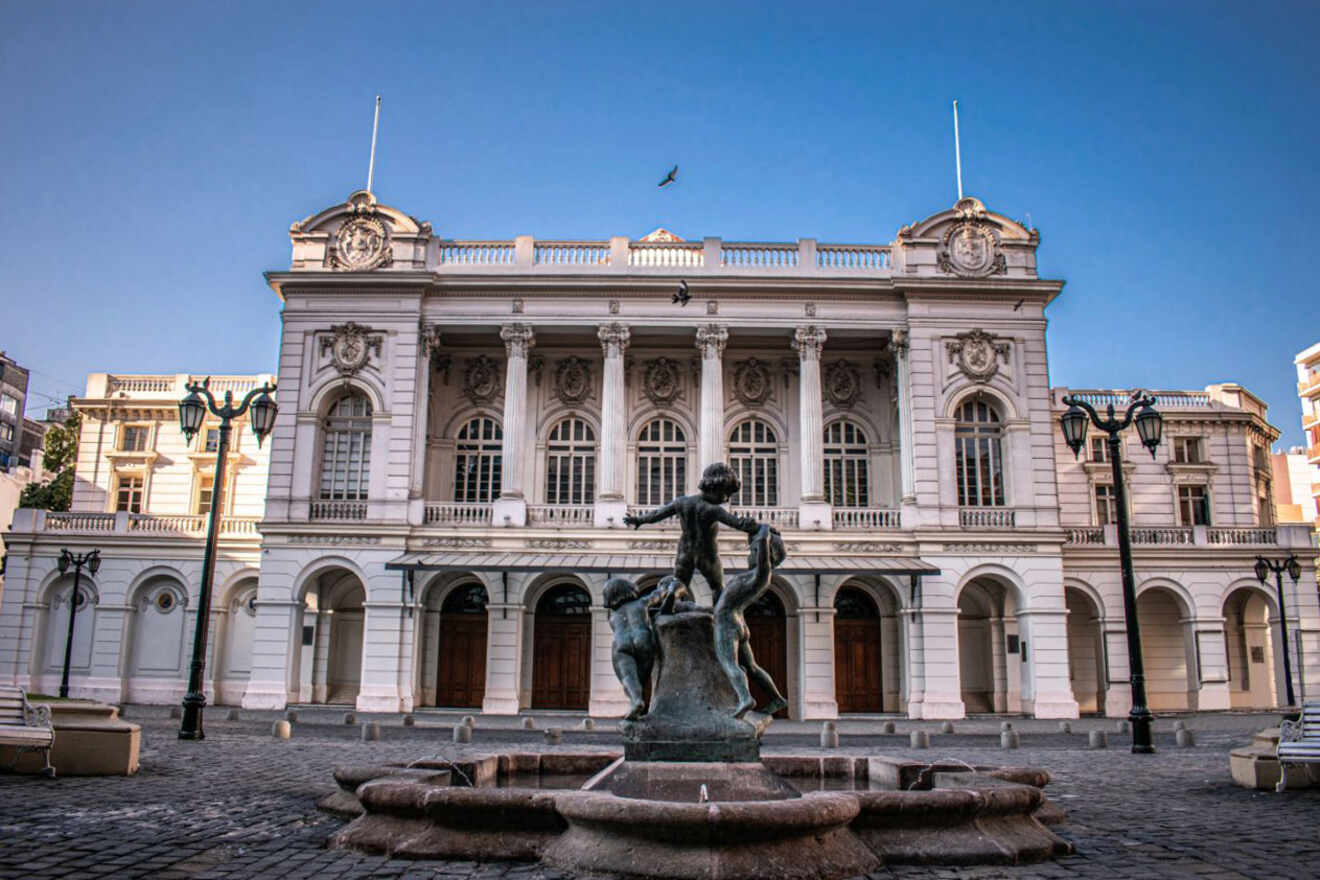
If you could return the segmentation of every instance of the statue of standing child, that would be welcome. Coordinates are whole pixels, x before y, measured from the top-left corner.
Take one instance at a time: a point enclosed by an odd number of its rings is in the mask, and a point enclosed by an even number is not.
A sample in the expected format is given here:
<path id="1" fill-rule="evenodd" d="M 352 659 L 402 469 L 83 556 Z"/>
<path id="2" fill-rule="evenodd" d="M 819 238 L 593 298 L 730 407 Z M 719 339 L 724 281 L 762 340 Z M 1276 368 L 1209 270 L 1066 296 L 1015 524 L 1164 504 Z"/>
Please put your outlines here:
<path id="1" fill-rule="evenodd" d="M 738 698 L 735 717 L 741 717 L 756 705 L 749 688 L 749 678 L 771 695 L 771 699 L 760 711 L 771 716 L 788 705 L 769 673 L 757 664 L 750 642 L 750 632 L 745 619 L 745 611 L 763 595 L 769 586 L 773 568 L 783 562 L 786 554 L 781 535 L 769 525 L 761 525 L 749 539 L 749 570 L 731 578 L 715 605 L 714 614 L 714 634 L 716 655 Z"/>

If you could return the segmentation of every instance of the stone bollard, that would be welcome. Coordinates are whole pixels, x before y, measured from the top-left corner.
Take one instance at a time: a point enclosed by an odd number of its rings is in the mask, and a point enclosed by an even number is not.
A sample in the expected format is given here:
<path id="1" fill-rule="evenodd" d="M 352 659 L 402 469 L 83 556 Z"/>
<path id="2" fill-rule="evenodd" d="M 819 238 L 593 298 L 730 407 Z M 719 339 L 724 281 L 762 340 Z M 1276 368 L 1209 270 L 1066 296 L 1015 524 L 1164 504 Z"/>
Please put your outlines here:
<path id="1" fill-rule="evenodd" d="M 595 726 L 592 718 L 586 716 L 581 723 L 581 728 L 586 731 L 593 731 Z"/>
<path id="2" fill-rule="evenodd" d="M 1128 720 L 1121 719 L 1116 722 L 1115 728 L 1118 733 L 1126 733 L 1130 732 L 1130 724 Z"/>
<path id="3" fill-rule="evenodd" d="M 1005 732 L 1013 730 L 1013 726 L 1012 722 L 1008 721 L 1002 721 L 1000 727 L 1001 732 Z"/>
<path id="4" fill-rule="evenodd" d="M 883 726 L 883 732 L 887 734 L 894 734 L 896 730 L 896 726 L 894 722 L 890 721 L 886 721 Z"/>
<path id="5" fill-rule="evenodd" d="M 361 729 L 361 740 L 364 742 L 370 742 L 379 741 L 381 737 L 380 725 L 376 722 L 367 722 L 362 724 Z"/>
<path id="6" fill-rule="evenodd" d="M 1071 734 L 1072 730 L 1070 722 L 1066 721 L 1059 722 L 1059 731 L 1064 734 Z"/>
<path id="7" fill-rule="evenodd" d="M 1175 721 L 1173 725 L 1173 729 L 1175 732 L 1180 731 L 1186 729 L 1186 725 L 1184 720 L 1179 719 Z"/>
<path id="8" fill-rule="evenodd" d="M 227 711 L 226 718 L 227 721 L 240 721 L 240 710 L 236 708 L 232 708 Z"/>
<path id="9" fill-rule="evenodd" d="M 343 717 L 343 723 L 348 726 L 356 724 L 357 720 L 355 713 L 350 711 L 345 713 Z"/>
<path id="10" fill-rule="evenodd" d="M 294 710 L 288 710 L 285 714 L 285 720 L 291 723 L 297 722 L 298 718 L 298 713 Z"/>
<path id="11" fill-rule="evenodd" d="M 470 743 L 472 740 L 472 728 L 463 724 L 456 724 L 453 729 L 453 742 L 458 743 Z"/>
<path id="12" fill-rule="evenodd" d="M 953 723 L 950 721 L 946 721 L 941 724 L 940 731 L 943 734 L 953 734 L 955 731 Z"/>
<path id="13" fill-rule="evenodd" d="M 521 726 L 525 730 L 532 730 L 536 729 L 536 721 L 531 717 L 527 717 L 523 719 Z"/>
<path id="14" fill-rule="evenodd" d="M 1177 729 L 1175 734 L 1176 740 L 1176 745 L 1180 748 L 1190 748 L 1195 746 L 1195 739 L 1192 731 L 1184 727 Z"/>
<path id="15" fill-rule="evenodd" d="M 1018 732 L 1011 729 L 1001 732 L 1000 743 L 1002 749 L 1015 749 L 1019 748 L 1020 742 Z"/>
<path id="16" fill-rule="evenodd" d="M 822 726 L 820 737 L 820 744 L 822 748 L 839 748 L 839 736 L 836 723 L 832 721 L 825 721 Z"/>
<path id="17" fill-rule="evenodd" d="M 415 725 L 415 719 L 414 715 L 410 714 L 405 714 L 402 719 L 402 725 L 406 727 L 411 727 Z"/>
<path id="18" fill-rule="evenodd" d="M 182 715 L 181 707 L 177 706 L 172 706 L 169 711 L 169 718 L 173 720 L 181 719 Z"/>
<path id="19" fill-rule="evenodd" d="M 463 718 L 461 723 L 471 729 L 475 729 L 475 720 L 474 716 L 470 715 L 463 716 Z"/>
<path id="20" fill-rule="evenodd" d="M 292 726 L 288 720 L 281 720 L 273 723 L 272 734 L 275 738 L 286 740 L 291 739 Z"/>
<path id="21" fill-rule="evenodd" d="M 1089 749 L 1107 749 L 1107 734 L 1103 731 L 1097 730 L 1089 731 L 1088 744 Z"/>
<path id="22" fill-rule="evenodd" d="M 563 741 L 563 732 L 561 728 L 547 728 L 544 732 L 545 742 L 550 745 L 560 745 Z"/>
<path id="23" fill-rule="evenodd" d="M 929 748 L 929 736 L 927 732 L 919 730 L 910 731 L 910 747 L 916 749 L 924 749 Z"/>

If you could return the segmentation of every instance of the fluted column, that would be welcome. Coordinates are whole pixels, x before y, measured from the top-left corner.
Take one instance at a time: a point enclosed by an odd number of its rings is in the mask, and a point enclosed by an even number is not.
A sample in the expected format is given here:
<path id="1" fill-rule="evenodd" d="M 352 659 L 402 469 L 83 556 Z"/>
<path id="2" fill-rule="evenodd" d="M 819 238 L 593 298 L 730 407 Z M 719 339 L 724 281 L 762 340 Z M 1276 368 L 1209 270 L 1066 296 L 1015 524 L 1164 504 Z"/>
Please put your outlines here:
<path id="1" fill-rule="evenodd" d="M 799 354 L 799 435 L 801 486 L 799 513 L 799 527 L 806 529 L 832 529 L 831 509 L 824 496 L 823 485 L 823 423 L 820 366 L 820 353 L 826 338 L 825 329 L 812 325 L 796 327 L 792 345 Z"/>
<path id="2" fill-rule="evenodd" d="M 535 343 L 534 330 L 527 324 L 512 324 L 502 327 L 500 335 L 505 344 L 507 356 L 506 364 L 500 497 L 493 503 L 492 525 L 497 526 L 522 526 L 526 524 L 526 502 L 523 489 L 524 459 L 523 441 L 526 428 L 527 406 L 527 377 L 528 353 Z"/>
<path id="3" fill-rule="evenodd" d="M 906 506 L 915 504 L 914 473 L 914 442 L 912 412 L 912 395 L 909 359 L 909 335 L 906 329 L 894 329 L 889 347 L 893 350 L 898 393 L 899 437 L 900 450 L 902 503 Z"/>
<path id="4" fill-rule="evenodd" d="M 724 398 L 722 383 L 722 355 L 728 340 L 728 330 L 724 327 L 713 323 L 697 328 L 695 344 L 701 354 L 701 378 L 699 431 L 700 435 L 700 469 L 704 470 L 709 465 L 723 460 Z"/>
<path id="5" fill-rule="evenodd" d="M 600 433 L 599 490 L 596 497 L 594 519 L 598 527 L 620 527 L 627 508 L 624 496 L 626 439 L 626 408 L 624 374 L 624 356 L 630 341 L 630 330 L 617 322 L 597 328 L 604 356 Z"/>

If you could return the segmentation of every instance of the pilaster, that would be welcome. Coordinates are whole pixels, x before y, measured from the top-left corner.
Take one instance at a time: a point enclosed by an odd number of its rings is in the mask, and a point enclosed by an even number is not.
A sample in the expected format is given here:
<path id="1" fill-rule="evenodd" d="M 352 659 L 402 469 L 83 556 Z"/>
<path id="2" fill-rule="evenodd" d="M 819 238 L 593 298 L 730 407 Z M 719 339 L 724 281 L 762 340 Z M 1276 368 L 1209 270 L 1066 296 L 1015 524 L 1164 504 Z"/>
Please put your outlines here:
<path id="1" fill-rule="evenodd" d="M 624 356 L 629 344 L 630 330 L 617 322 L 597 328 L 604 356 L 602 391 L 599 485 L 594 510 L 594 525 L 599 528 L 621 527 L 626 511 L 624 492 L 626 453 L 626 410 L 624 372 Z"/>
<path id="2" fill-rule="evenodd" d="M 708 324 L 697 328 L 695 343 L 701 354 L 701 378 L 699 427 L 700 445 L 699 471 L 723 459 L 724 404 L 722 355 L 728 340 L 728 329 L 718 324 Z"/>
<path id="3" fill-rule="evenodd" d="M 525 324 L 510 324 L 503 327 L 500 332 L 507 354 L 503 425 L 501 485 L 500 495 L 492 505 L 492 525 L 519 527 L 526 525 L 526 503 L 523 484 L 524 471 L 523 446 L 527 415 L 527 374 L 528 352 L 536 344 L 532 328 Z"/>
<path id="4" fill-rule="evenodd" d="M 799 510 L 799 524 L 801 528 L 832 529 L 833 523 L 830 505 L 823 495 L 823 408 L 821 392 L 820 354 L 827 335 L 824 329 L 813 325 L 796 327 L 792 344 L 799 356 L 799 424 L 801 488 Z"/>

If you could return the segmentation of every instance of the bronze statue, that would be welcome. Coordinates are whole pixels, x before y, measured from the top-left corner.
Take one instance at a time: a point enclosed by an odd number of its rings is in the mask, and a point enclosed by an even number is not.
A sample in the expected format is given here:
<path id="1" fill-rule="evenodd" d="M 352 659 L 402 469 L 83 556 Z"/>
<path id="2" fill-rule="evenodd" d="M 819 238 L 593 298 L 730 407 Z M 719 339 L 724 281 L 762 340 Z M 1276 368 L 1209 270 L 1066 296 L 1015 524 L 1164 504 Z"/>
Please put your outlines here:
<path id="1" fill-rule="evenodd" d="M 634 583 L 624 578 L 616 577 L 608 580 L 604 588 L 604 604 L 611 611 L 609 620 L 613 633 L 612 656 L 613 668 L 630 702 L 630 710 L 626 716 L 629 721 L 640 718 L 647 708 L 644 698 L 643 682 L 650 679 L 657 653 L 657 645 L 647 608 L 659 599 L 658 590 L 641 594 Z"/>
<path id="2" fill-rule="evenodd" d="M 750 633 L 745 620 L 745 611 L 768 589 L 773 568 L 782 563 L 786 555 L 782 538 L 776 530 L 763 523 L 749 539 L 749 570 L 733 577 L 716 603 L 714 611 L 714 633 L 716 654 L 738 697 L 738 706 L 734 717 L 741 717 L 755 706 L 747 683 L 750 677 L 773 697 L 760 711 L 770 716 L 788 705 L 769 674 L 757 664 L 750 643 Z"/>

